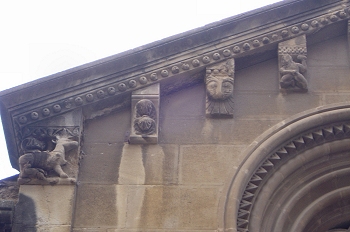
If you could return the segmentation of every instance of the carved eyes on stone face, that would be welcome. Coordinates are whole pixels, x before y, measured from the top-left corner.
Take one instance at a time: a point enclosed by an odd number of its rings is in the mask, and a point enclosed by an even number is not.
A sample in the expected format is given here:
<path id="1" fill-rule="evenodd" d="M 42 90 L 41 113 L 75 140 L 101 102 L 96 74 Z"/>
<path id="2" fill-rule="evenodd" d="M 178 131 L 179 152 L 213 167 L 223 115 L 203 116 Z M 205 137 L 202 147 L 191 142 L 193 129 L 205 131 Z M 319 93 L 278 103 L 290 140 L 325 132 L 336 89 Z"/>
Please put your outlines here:
<path id="1" fill-rule="evenodd" d="M 208 82 L 207 85 L 207 92 L 209 97 L 215 100 L 224 100 L 231 96 L 233 92 L 233 85 L 230 81 L 226 80 L 214 79 L 214 78 Z"/>

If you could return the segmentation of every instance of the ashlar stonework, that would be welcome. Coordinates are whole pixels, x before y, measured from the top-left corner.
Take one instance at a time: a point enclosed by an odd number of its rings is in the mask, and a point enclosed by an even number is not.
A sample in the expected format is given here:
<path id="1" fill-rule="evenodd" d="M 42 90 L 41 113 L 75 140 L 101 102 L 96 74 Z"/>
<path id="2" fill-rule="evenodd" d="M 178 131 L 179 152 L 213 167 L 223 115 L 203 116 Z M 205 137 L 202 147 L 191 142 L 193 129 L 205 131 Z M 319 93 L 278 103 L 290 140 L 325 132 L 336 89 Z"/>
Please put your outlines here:
<path id="1" fill-rule="evenodd" d="M 5 180 L 0 182 L 1 196 L 15 196 L 0 200 L 0 227 L 17 232 L 27 231 L 76 232 L 133 232 L 137 231 L 194 232 L 280 232 L 347 231 L 350 226 L 350 187 L 348 179 L 350 167 L 350 120 L 349 36 L 350 2 L 341 0 L 287 0 L 123 53 L 50 76 L 0 93 L 2 119 L 12 166 L 20 171 L 19 177 L 14 177 L 10 185 Z"/>

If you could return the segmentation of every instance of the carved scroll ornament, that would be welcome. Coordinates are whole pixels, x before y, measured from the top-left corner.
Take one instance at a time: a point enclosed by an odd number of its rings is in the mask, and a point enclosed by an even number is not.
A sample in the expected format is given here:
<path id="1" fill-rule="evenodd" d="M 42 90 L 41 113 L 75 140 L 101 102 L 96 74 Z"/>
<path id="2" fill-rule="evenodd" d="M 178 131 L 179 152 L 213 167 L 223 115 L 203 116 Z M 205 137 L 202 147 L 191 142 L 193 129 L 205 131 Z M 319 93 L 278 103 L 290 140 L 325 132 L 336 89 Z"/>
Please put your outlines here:
<path id="1" fill-rule="evenodd" d="M 205 79 L 207 96 L 206 99 L 206 114 L 212 116 L 226 116 L 233 117 L 233 100 L 234 78 L 234 59 L 230 59 L 226 61 L 212 66 L 208 66 L 206 70 L 206 75 Z"/>

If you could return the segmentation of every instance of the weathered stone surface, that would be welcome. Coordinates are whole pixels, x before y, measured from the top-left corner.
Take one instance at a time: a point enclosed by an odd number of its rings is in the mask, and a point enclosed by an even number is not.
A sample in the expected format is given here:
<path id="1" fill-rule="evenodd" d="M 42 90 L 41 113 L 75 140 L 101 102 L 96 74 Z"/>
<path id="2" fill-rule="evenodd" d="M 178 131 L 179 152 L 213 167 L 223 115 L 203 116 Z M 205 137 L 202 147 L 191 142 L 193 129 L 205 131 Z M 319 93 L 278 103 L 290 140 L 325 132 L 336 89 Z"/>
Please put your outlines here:
<path id="1" fill-rule="evenodd" d="M 348 91 L 348 87 L 350 84 L 350 80 L 348 77 L 349 67 L 347 66 L 333 67 L 335 66 L 324 66 L 322 67 L 310 67 L 309 70 L 309 75 L 311 75 L 315 77 L 312 81 L 310 79 L 310 86 L 314 92 L 315 91 L 324 93 L 327 92 L 332 92 L 332 90 L 343 91 Z"/>
<path id="2" fill-rule="evenodd" d="M 186 146 L 181 146 L 180 151 L 181 151 L 180 158 L 180 184 L 190 185 L 207 184 L 224 184 L 228 175 L 240 164 L 241 160 L 240 154 L 244 148 L 244 146 L 220 145 L 191 145 Z"/>
<path id="3" fill-rule="evenodd" d="M 287 115 L 293 115 L 311 108 L 319 106 L 321 102 L 321 96 L 316 94 L 307 93 L 303 94 L 289 94 L 285 95 L 272 93 L 257 93 L 253 94 L 245 93 L 238 93 L 238 96 L 235 97 L 236 101 L 236 105 L 240 110 L 236 112 L 238 118 L 257 117 L 255 118 L 263 117 L 274 117 L 276 118 Z"/>
<path id="4" fill-rule="evenodd" d="M 329 104 L 344 102 L 348 102 L 350 99 L 350 93 L 340 93 L 336 94 L 324 94 L 324 105 Z"/>
<path id="5" fill-rule="evenodd" d="M 75 214 L 74 227 L 87 227 L 110 226 L 116 226 L 118 218 L 117 217 L 117 207 L 116 200 L 117 194 L 114 185 L 107 185 L 85 184 L 80 184 L 77 189 L 76 206 L 75 210 Z"/>
<path id="6" fill-rule="evenodd" d="M 118 184 L 151 184 L 153 185 L 158 184 L 173 184 L 177 183 L 178 176 L 178 147 L 175 145 L 131 145 L 125 144 L 121 155 Z"/>
<path id="7" fill-rule="evenodd" d="M 67 185 L 49 186 L 27 185 L 22 185 L 20 188 L 20 195 L 18 204 L 16 205 L 15 214 L 15 219 L 14 224 L 18 226 L 32 227 L 49 225 L 54 226 L 70 226 L 72 218 L 74 193 L 74 186 Z"/>
<path id="8" fill-rule="evenodd" d="M 281 157 L 275 155 L 266 160 L 258 160 L 269 147 L 257 147 L 257 155 L 250 166 L 235 173 L 250 156 L 246 151 L 266 139 L 259 137 L 277 124 L 282 125 L 291 117 L 311 109 L 323 110 L 326 104 L 344 102 L 350 100 L 348 52 L 345 24 L 350 14 L 341 4 L 350 4 L 340 0 L 321 0 L 317 1 L 289 1 L 280 3 L 278 8 L 245 15 L 244 20 L 238 17 L 163 42 L 110 58 L 68 72 L 66 77 L 54 76 L 25 88 L 21 88 L 0 95 L 4 105 L 7 124 L 7 134 L 10 138 L 12 153 L 16 154 L 16 135 L 13 131 L 28 125 L 38 126 L 75 125 L 75 119 L 63 116 L 77 107 L 85 116 L 82 146 L 82 158 L 76 192 L 76 197 L 73 202 L 74 185 L 67 190 L 59 186 L 30 186 L 22 188 L 14 225 L 15 231 L 131 232 L 170 231 L 180 232 L 223 231 L 223 221 L 233 224 L 225 230 L 235 231 L 237 214 L 242 220 L 239 225 L 244 225 L 245 221 L 247 202 L 242 201 L 241 210 L 224 215 L 225 209 L 234 209 L 225 201 L 232 183 L 232 191 L 240 191 L 242 180 L 231 182 L 233 176 L 242 174 L 243 178 L 251 180 L 243 198 L 252 198 L 256 185 Z M 162 97 L 159 110 L 159 143 L 155 145 L 126 144 L 132 125 L 131 92 L 160 82 Z M 235 113 L 234 118 L 205 118 L 205 68 L 232 58 L 236 60 L 235 90 L 233 94 Z M 308 38 L 308 93 L 288 94 L 280 94 L 277 49 L 277 43 L 305 34 Z M 335 124 L 298 139 L 287 145 L 279 152 L 292 155 L 309 141 L 316 143 L 343 137 L 350 132 L 348 123 L 340 126 Z M 44 86 L 55 91 L 51 92 L 45 89 L 36 96 L 36 90 Z M 230 199 L 236 205 L 243 199 L 237 196 Z M 288 136 L 280 136 L 273 141 L 290 140 Z M 315 5 L 320 6 L 317 10 L 307 12 Z M 192 86 L 201 77 L 203 83 Z M 71 78 L 70 83 L 56 83 Z M 49 117 L 47 109 L 55 110 Z M 256 171 L 253 176 L 247 176 L 250 172 Z M 255 170 L 251 170 L 254 165 L 260 166 Z M 17 123 L 12 129 L 12 120 Z M 315 38 L 328 34 L 326 38 Z M 69 230 L 71 221 L 75 225 Z M 326 120 L 325 116 L 316 120 Z"/>
<path id="9" fill-rule="evenodd" d="M 123 148 L 122 155 L 120 163 L 118 183 L 124 185 L 132 184 L 136 185 L 140 185 L 145 184 L 145 168 L 143 162 L 142 150 L 141 145 L 133 145 L 125 144 Z"/>
<path id="10" fill-rule="evenodd" d="M 146 187 L 139 227 L 146 229 L 172 229 L 176 230 L 183 229 L 193 230 L 198 229 L 203 229 L 208 230 L 216 228 L 217 215 L 212 213 L 217 208 L 219 190 L 215 187 L 181 187 L 151 186 L 150 187 Z"/>
<path id="11" fill-rule="evenodd" d="M 16 225 L 12 230 L 14 232 L 70 232 L 71 230 L 71 226 L 52 226 L 54 225 L 48 226 L 38 226 L 34 227 L 26 226 L 20 226 Z"/>
<path id="12" fill-rule="evenodd" d="M 99 120 L 99 117 L 92 120 L 87 121 L 84 126 L 84 144 L 103 143 L 108 143 L 123 142 L 127 131 L 130 131 L 130 109 L 124 109 L 126 110 L 116 113 L 112 113 L 103 117 L 103 120 Z"/>
<path id="13" fill-rule="evenodd" d="M 79 182 L 98 183 L 105 183 L 116 184 L 118 180 L 119 174 L 119 170 L 121 159 L 122 150 L 124 145 L 123 143 L 86 143 L 83 147 L 84 154 L 82 156 L 82 160 L 80 161 Z"/>
<path id="14" fill-rule="evenodd" d="M 183 230 L 165 229 L 123 229 L 105 228 L 98 228 L 94 229 L 73 229 L 73 232 L 164 232 L 162 231 L 167 232 L 217 232 L 217 230 L 189 230 L 187 229 Z"/>
<path id="15" fill-rule="evenodd" d="M 235 76 L 235 96 L 238 91 L 249 91 L 250 93 L 257 92 L 262 92 L 279 93 L 279 73 L 277 68 L 278 62 L 278 58 L 274 58 L 264 62 L 254 65 L 248 68 L 237 70 Z"/>
<path id="16" fill-rule="evenodd" d="M 312 44 L 308 47 L 308 67 L 340 67 L 349 66 L 348 55 L 347 36 L 344 34 L 338 37 L 323 41 L 322 43 Z M 314 78 L 317 79 L 317 77 Z"/>

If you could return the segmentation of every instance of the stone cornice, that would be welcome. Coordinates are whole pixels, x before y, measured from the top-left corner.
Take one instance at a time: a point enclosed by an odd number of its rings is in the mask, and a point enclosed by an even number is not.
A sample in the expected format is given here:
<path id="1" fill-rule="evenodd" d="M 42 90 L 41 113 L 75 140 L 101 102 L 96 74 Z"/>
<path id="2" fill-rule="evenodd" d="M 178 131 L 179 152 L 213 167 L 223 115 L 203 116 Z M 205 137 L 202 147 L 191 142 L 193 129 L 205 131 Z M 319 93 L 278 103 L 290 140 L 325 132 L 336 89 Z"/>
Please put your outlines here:
<path id="1" fill-rule="evenodd" d="M 146 63 L 141 70 L 136 70 L 124 71 L 108 76 L 102 76 L 94 79 L 86 83 L 79 83 L 79 80 L 74 80 L 80 84 L 68 82 L 67 86 L 62 86 L 61 91 L 53 92 L 45 96 L 25 102 L 19 105 L 15 105 L 10 108 L 13 119 L 21 125 L 33 123 L 39 120 L 44 120 L 51 116 L 63 113 L 84 105 L 103 100 L 109 97 L 133 91 L 169 78 L 175 78 L 179 75 L 185 75 L 188 73 L 194 73 L 204 69 L 208 65 L 230 58 L 240 58 L 262 50 L 267 47 L 272 46 L 282 41 L 304 34 L 310 34 L 319 30 L 324 27 L 349 18 L 349 8 L 335 4 L 330 12 L 329 6 L 325 9 L 309 11 L 276 22 L 272 22 L 220 40 L 213 43 L 208 44 L 164 58 L 155 62 Z"/>
<path id="2" fill-rule="evenodd" d="M 3 123 L 7 125 L 5 129 L 8 145 L 14 149 L 8 149 L 14 151 L 15 128 L 20 128 L 70 111 L 74 109 L 116 98 L 121 95 L 129 94 L 133 91 L 150 85 L 168 80 L 167 83 L 176 82 L 178 77 L 188 76 L 202 71 L 207 66 L 231 58 L 237 59 L 277 48 L 277 43 L 305 34 L 312 34 L 325 27 L 343 21 L 348 20 L 350 16 L 349 3 L 339 0 L 321 0 L 317 1 L 287 1 L 234 17 L 185 33 L 142 47 L 83 66 L 44 78 L 27 85 L 0 93 Z M 18 153 L 13 155 L 18 157 Z"/>

